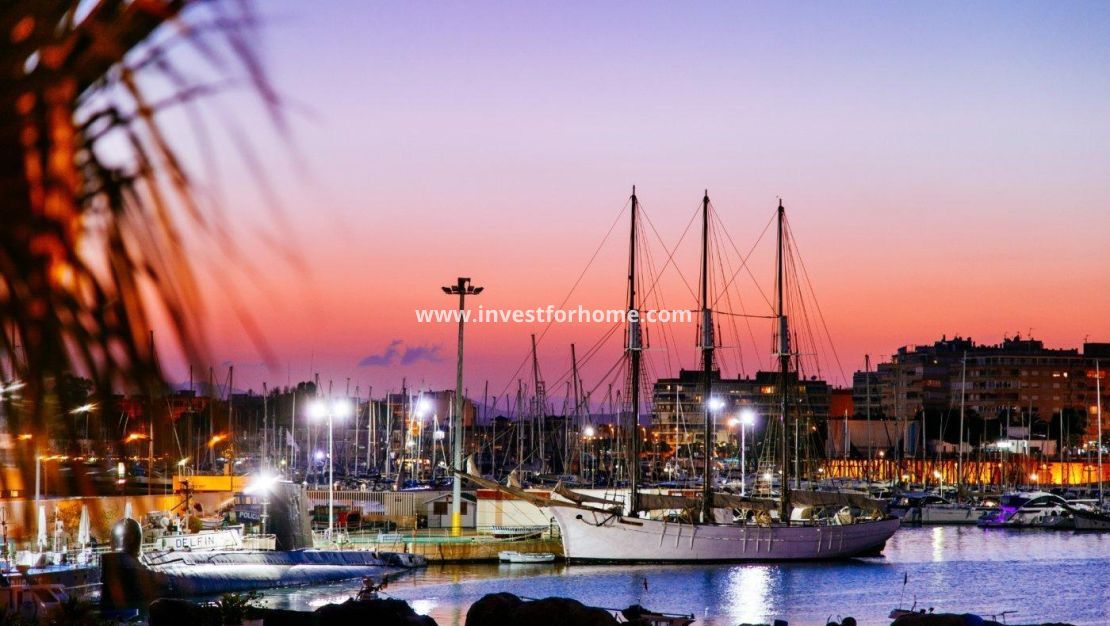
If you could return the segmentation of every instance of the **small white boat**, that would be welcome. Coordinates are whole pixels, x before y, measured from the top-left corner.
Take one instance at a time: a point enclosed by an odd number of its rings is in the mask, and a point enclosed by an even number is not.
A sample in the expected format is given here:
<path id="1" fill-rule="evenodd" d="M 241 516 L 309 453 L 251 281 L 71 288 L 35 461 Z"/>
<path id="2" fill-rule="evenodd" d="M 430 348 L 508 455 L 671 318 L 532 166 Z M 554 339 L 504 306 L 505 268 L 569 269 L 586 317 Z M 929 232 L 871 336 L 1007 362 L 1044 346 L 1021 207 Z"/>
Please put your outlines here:
<path id="1" fill-rule="evenodd" d="M 499 561 L 517 564 L 546 563 L 554 562 L 556 556 L 552 553 L 523 553 L 515 551 L 500 551 L 498 554 Z"/>

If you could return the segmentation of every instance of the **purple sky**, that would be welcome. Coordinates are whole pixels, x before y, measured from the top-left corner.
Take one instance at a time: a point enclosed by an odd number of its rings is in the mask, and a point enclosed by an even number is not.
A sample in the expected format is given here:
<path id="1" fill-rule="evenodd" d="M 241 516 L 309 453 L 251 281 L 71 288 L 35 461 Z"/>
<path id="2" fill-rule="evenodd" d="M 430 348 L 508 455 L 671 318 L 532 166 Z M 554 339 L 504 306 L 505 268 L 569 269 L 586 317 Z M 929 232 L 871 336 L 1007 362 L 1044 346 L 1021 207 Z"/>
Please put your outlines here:
<path id="1" fill-rule="evenodd" d="M 286 98 L 294 128 L 287 143 L 244 97 L 225 97 L 218 115 L 232 121 L 255 148 L 287 215 L 288 229 L 278 224 L 232 149 L 220 150 L 220 179 L 243 255 L 259 266 L 266 279 L 230 278 L 281 365 L 269 371 L 223 300 L 226 284 L 210 288 L 211 341 L 214 363 L 233 362 L 245 385 L 284 384 L 310 375 L 382 390 L 409 383 L 443 387 L 454 384 L 454 327 L 415 324 L 413 308 L 452 305 L 438 288 L 465 274 L 488 288 L 481 301 L 487 308 L 559 304 L 626 201 L 633 183 L 667 246 L 674 245 L 707 187 L 724 226 L 743 250 L 753 243 L 782 196 L 843 366 L 825 372 L 834 382 L 862 365 L 863 354 L 888 355 L 900 345 L 961 333 L 986 342 L 1029 330 L 1053 346 L 1075 346 L 1085 339 L 1110 340 L 1110 177 L 1110 5 L 1103 3 L 625 3 L 557 3 L 265 2 L 264 55 L 275 82 Z M 507 388 L 538 324 L 476 327 L 468 334 L 468 387 Z M 623 296 L 624 220 L 569 305 L 618 306 Z M 603 328 L 555 328 L 540 345 L 546 375 L 554 380 L 568 368 L 570 341 L 585 349 Z M 769 327 L 760 322 L 745 362 L 750 374 L 770 344 Z M 599 385 L 619 349 L 615 343 L 584 372 L 588 385 Z M 304 264 L 294 272 L 258 234 L 281 230 L 281 248 Z M 697 280 L 696 251 L 688 238 L 676 259 L 688 280 Z M 668 281 L 668 305 L 696 306 L 675 276 Z M 684 365 L 693 362 L 693 329 L 675 330 Z M 753 267 L 768 290 L 770 250 L 764 246 Z"/>

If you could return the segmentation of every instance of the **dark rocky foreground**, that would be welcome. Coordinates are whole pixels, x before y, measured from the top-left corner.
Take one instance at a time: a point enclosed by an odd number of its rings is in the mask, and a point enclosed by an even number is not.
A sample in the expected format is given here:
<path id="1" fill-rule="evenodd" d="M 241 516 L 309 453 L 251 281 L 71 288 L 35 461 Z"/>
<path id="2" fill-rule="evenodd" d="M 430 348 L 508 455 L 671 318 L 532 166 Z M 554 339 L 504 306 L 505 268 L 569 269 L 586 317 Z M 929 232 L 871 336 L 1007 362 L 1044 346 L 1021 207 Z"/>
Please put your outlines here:
<path id="1" fill-rule="evenodd" d="M 249 617 L 263 618 L 265 626 L 325 626 L 349 624 L 372 624 L 376 626 L 438 626 L 432 618 L 416 614 L 406 602 L 392 598 L 366 601 L 349 600 L 341 604 L 329 604 L 311 612 L 263 608 L 254 610 L 254 614 Z M 185 600 L 163 598 L 152 602 L 149 611 L 149 626 L 223 626 L 219 609 L 213 606 L 201 605 Z"/>
<path id="2" fill-rule="evenodd" d="M 578 626 L 608 626 L 620 623 L 647 625 L 636 620 L 620 622 L 607 610 L 585 605 L 573 599 L 553 597 L 535 600 L 526 600 L 509 593 L 496 593 L 485 596 L 471 606 L 466 615 L 466 626 L 563 626 L 571 624 Z M 405 601 L 394 599 L 358 600 L 351 599 L 341 604 L 329 604 L 311 612 L 276 609 L 256 609 L 251 617 L 262 618 L 265 626 L 327 626 L 353 624 L 371 624 L 375 626 L 438 626 L 431 617 L 418 615 Z M 214 607 L 177 599 L 159 599 L 150 605 L 149 626 L 223 626 L 219 610 Z M 1004 626 L 1000 623 L 971 615 L 942 614 L 912 614 L 898 618 L 890 626 Z M 854 619 L 846 618 L 836 626 L 857 626 Z M 1039 626 L 1072 626 L 1062 623 L 1036 625 Z"/>
<path id="3" fill-rule="evenodd" d="M 899 617 L 890 626 L 1005 626 L 1001 623 L 969 614 L 946 614 L 942 613 L 924 614 L 919 613 Z M 1073 626 L 1065 623 L 1049 623 L 1051 624 L 1031 625 L 1027 626 Z"/>
<path id="4" fill-rule="evenodd" d="M 536 600 L 525 600 L 508 593 L 498 593 L 485 596 L 470 607 L 466 617 L 466 626 L 515 626 L 521 624 L 532 626 L 563 626 L 570 624 L 585 626 L 611 626 L 619 623 L 607 610 L 588 606 L 569 598 L 548 598 Z M 405 601 L 393 599 L 357 600 L 352 599 L 340 604 L 329 604 L 311 612 L 271 609 L 255 609 L 252 617 L 261 618 L 266 626 L 327 626 L 347 624 L 372 624 L 376 626 L 438 626 L 431 617 L 416 614 Z M 196 604 L 185 600 L 162 598 L 150 604 L 149 626 L 222 626 L 220 612 L 216 607 Z M 647 624 L 633 619 L 628 624 Z"/>

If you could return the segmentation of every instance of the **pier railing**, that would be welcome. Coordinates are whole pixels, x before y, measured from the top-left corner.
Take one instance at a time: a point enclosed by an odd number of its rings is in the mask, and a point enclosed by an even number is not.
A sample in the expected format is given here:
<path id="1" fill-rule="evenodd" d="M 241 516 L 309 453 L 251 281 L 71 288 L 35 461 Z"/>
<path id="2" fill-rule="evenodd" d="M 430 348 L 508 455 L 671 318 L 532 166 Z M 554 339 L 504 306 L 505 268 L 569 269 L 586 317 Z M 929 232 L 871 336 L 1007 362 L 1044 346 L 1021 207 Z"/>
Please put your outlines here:
<path id="1" fill-rule="evenodd" d="M 337 528 L 330 534 L 325 530 L 314 531 L 315 546 L 363 548 L 390 550 L 401 550 L 414 544 L 507 543 L 517 543 L 522 541 L 557 542 L 561 540 L 558 524 L 553 523 L 543 526 L 483 526 L 462 529 L 462 533 L 455 535 L 451 528 L 398 528 L 390 530 Z"/>

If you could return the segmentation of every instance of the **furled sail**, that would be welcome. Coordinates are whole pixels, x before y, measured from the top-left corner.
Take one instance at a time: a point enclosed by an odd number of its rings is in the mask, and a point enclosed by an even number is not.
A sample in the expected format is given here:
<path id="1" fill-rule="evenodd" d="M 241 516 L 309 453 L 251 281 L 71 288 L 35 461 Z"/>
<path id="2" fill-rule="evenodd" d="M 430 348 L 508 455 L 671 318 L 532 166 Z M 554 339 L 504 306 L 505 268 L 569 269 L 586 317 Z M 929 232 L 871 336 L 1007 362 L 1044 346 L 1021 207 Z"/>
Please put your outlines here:
<path id="1" fill-rule="evenodd" d="M 563 485 L 561 481 L 554 487 L 553 492 L 577 504 L 599 504 L 609 508 L 615 507 L 621 509 L 625 505 L 621 502 L 581 493 L 573 491 Z"/>
<path id="2" fill-rule="evenodd" d="M 531 503 L 537 506 L 573 506 L 572 504 L 556 501 L 538 494 L 528 492 L 520 488 L 500 484 L 495 481 L 457 470 L 451 470 L 464 479 L 473 483 L 484 489 L 488 489 L 497 490 L 508 494 Z"/>
<path id="3" fill-rule="evenodd" d="M 746 510 L 768 511 L 777 510 L 779 506 L 778 500 L 762 498 L 755 498 L 726 493 L 717 492 L 713 494 L 713 504 L 714 508 L 732 508 Z"/>
<path id="4" fill-rule="evenodd" d="M 798 505 L 818 507 L 831 506 L 854 506 L 866 512 L 876 514 L 885 514 L 885 503 L 861 493 L 825 491 L 793 491 L 791 500 Z"/>

